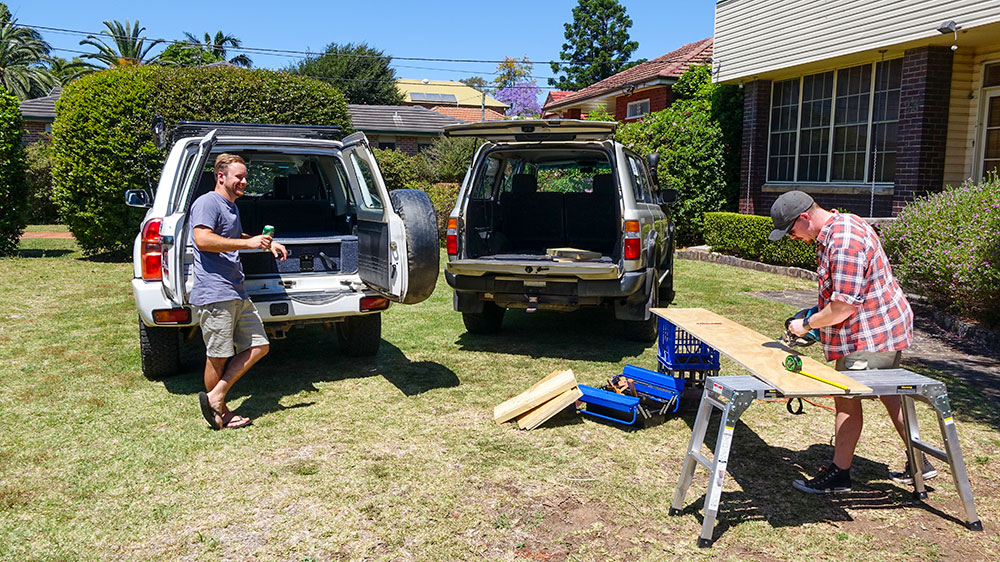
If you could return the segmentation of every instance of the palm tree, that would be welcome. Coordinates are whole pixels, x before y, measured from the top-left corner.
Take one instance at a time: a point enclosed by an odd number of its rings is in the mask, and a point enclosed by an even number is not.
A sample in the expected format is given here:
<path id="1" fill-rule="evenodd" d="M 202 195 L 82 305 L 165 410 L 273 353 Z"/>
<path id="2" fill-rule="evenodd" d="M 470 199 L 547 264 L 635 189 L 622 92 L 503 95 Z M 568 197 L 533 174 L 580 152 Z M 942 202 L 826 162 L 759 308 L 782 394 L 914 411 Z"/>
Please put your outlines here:
<path id="1" fill-rule="evenodd" d="M 214 39 L 208 32 L 204 33 L 203 40 L 199 40 L 193 33 L 185 32 L 188 43 L 192 46 L 209 52 L 218 60 L 226 60 L 227 48 L 240 49 L 242 42 L 238 38 L 232 35 L 225 34 L 220 30 L 215 33 Z M 252 60 L 245 54 L 241 54 L 229 59 L 228 62 L 235 65 L 249 68 L 252 64 Z"/>
<path id="2" fill-rule="evenodd" d="M 133 27 L 127 18 L 124 25 L 116 20 L 103 22 L 107 30 L 101 31 L 100 35 L 110 37 L 114 44 L 108 45 L 100 37 L 93 35 L 88 35 L 86 39 L 80 41 L 80 45 L 89 45 L 98 49 L 98 53 L 90 54 L 84 54 L 83 57 L 96 60 L 110 67 L 147 64 L 154 62 L 158 59 L 159 55 L 146 58 L 150 50 L 164 40 L 159 39 L 151 40 L 146 44 L 147 39 L 141 36 L 146 28 L 140 26 L 138 19 Z"/>
<path id="3" fill-rule="evenodd" d="M 41 40 L 34 30 L 16 25 L 16 21 L 9 21 L 0 25 L 0 84 L 21 100 L 46 95 L 56 82 L 54 75 L 42 65 L 47 58 L 50 47 L 45 41 Z"/>
<path id="4" fill-rule="evenodd" d="M 80 58 L 75 57 L 71 60 L 60 57 L 49 57 L 48 62 L 49 70 L 51 71 L 58 83 L 64 86 L 70 82 L 82 76 L 95 71 L 96 67 L 92 64 L 83 62 Z"/>

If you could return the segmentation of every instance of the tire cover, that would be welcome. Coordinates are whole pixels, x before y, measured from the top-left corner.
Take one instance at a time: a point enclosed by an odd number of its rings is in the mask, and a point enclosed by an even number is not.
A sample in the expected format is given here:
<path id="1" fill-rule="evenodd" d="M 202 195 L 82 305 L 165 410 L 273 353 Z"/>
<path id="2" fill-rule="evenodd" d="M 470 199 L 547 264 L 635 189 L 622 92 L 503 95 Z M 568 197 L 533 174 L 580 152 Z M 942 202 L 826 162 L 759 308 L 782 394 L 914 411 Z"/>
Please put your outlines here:
<path id="1" fill-rule="evenodd" d="M 429 196 L 423 191 L 411 189 L 399 189 L 388 192 L 394 210 L 404 222 L 407 248 L 408 286 L 402 304 L 415 304 L 426 300 L 433 292 L 439 274 L 440 248 L 438 237 L 437 215 Z"/>

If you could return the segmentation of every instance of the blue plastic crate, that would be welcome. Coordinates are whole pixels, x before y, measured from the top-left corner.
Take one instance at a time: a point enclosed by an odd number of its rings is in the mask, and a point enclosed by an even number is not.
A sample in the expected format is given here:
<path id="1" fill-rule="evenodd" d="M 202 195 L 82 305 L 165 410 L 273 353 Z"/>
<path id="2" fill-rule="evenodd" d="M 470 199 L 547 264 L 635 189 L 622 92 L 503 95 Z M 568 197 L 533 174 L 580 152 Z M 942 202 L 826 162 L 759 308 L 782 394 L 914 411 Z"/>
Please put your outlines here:
<path id="1" fill-rule="evenodd" d="M 717 372 L 720 368 L 720 353 L 662 317 L 658 320 L 658 344 L 657 355 L 660 366 L 660 370 L 673 376 L 680 374 L 685 378 L 699 381 L 703 381 L 706 372 Z"/>

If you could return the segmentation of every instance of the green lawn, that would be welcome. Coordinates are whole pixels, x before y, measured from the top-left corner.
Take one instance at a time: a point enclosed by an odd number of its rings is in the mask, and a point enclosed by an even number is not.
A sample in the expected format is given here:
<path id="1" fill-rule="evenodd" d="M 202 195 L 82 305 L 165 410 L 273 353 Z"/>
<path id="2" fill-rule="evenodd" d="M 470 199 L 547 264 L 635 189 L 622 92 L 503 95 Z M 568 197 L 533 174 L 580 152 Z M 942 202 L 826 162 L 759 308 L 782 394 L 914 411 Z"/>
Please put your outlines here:
<path id="1" fill-rule="evenodd" d="M 581 383 L 599 385 L 627 364 L 656 368 L 655 348 L 623 341 L 609 311 L 509 313 L 502 335 L 484 337 L 467 335 L 442 277 L 432 298 L 416 306 L 393 306 L 384 316 L 382 349 L 374 359 L 354 361 L 338 353 L 335 335 L 318 327 L 293 331 L 233 389 L 231 407 L 255 420 L 248 430 L 212 432 L 200 416 L 196 394 L 201 389 L 200 358 L 192 351 L 183 373 L 163 381 L 147 381 L 140 373 L 135 310 L 130 291 L 131 264 L 82 257 L 72 240 L 24 240 L 20 256 L 0 261 L 0 557 L 6 560 L 661 560 L 685 557 L 743 560 L 997 558 L 1000 548 L 995 523 L 1000 517 L 998 408 L 944 373 L 921 371 L 948 381 L 984 533 L 970 533 L 954 520 L 962 508 L 947 472 L 935 480 L 928 508 L 911 502 L 909 491 L 888 481 L 887 471 L 903 464 L 902 448 L 879 404 L 865 403 L 870 417 L 858 453 L 855 492 L 834 500 L 800 495 L 788 484 L 831 456 L 832 414 L 807 406 L 806 415 L 791 417 L 780 403 L 761 403 L 749 409 L 737 431 L 714 549 L 696 549 L 706 472 L 698 471 L 681 518 L 667 515 L 690 430 L 693 409 L 647 430 L 626 430 L 566 412 L 531 433 L 492 423 L 492 408 L 555 369 L 572 368 Z M 746 296 L 742 292 L 812 287 L 812 283 L 743 269 L 678 260 L 676 306 L 703 306 L 775 337 L 793 308 Z M 928 408 L 917 407 L 927 435 L 937 428 Z M 724 373 L 740 373 L 727 362 Z"/>

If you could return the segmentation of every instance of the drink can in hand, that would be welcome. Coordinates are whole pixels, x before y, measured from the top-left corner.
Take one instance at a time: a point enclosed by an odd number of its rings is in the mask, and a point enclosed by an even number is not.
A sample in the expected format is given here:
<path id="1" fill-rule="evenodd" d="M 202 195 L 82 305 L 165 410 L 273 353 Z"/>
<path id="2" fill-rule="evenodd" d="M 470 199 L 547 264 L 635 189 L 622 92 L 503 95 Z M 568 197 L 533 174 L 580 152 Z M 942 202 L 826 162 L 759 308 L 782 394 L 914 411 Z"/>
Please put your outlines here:
<path id="1" fill-rule="evenodd" d="M 265 225 L 262 234 L 266 236 L 273 236 L 275 231 L 274 227 L 271 225 Z"/>

